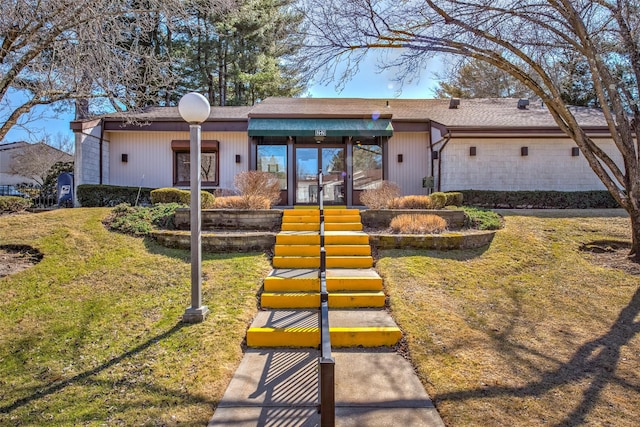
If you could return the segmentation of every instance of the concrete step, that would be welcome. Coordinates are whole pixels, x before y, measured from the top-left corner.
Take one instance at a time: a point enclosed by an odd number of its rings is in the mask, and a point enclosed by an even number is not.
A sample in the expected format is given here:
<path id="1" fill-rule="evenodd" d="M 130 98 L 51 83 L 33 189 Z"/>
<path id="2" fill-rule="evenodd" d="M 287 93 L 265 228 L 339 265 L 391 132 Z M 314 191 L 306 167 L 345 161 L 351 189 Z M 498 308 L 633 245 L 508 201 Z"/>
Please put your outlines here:
<path id="1" fill-rule="evenodd" d="M 274 249 L 274 254 L 277 256 L 319 256 L 320 250 L 319 245 L 276 245 Z M 327 256 L 367 256 L 371 255 L 371 249 L 369 245 L 326 245 L 325 248 Z"/>
<path id="2" fill-rule="evenodd" d="M 347 230 L 339 231 L 329 231 L 325 230 L 325 246 L 336 245 L 369 245 L 369 236 L 365 233 L 361 231 L 351 231 Z M 320 237 L 317 231 L 281 231 L 276 236 L 276 245 L 315 245 L 319 246 L 320 242 Z"/>
<path id="3" fill-rule="evenodd" d="M 247 332 L 247 346 L 252 347 L 317 347 L 320 343 L 319 310 L 268 310 L 259 312 Z M 329 322 L 332 347 L 369 347 L 392 346 L 396 344 L 401 337 L 401 331 L 388 313 L 382 309 L 334 310 L 329 310 Z"/>
<path id="4" fill-rule="evenodd" d="M 274 256 L 272 259 L 272 264 L 274 268 L 303 268 L 320 268 L 320 256 L 311 256 L 307 257 L 301 256 Z M 326 268 L 369 268 L 373 267 L 373 258 L 370 256 L 326 256 Z"/>
<path id="5" fill-rule="evenodd" d="M 263 292 L 261 295 L 261 306 L 264 308 L 279 309 L 300 308 L 318 308 L 320 305 L 320 292 Z M 385 295 L 383 291 L 373 292 L 368 291 L 350 292 L 341 292 L 333 292 L 329 293 L 329 308 L 352 308 L 385 307 Z"/>
<path id="6" fill-rule="evenodd" d="M 282 219 L 282 223 L 288 223 L 286 224 L 295 223 L 319 223 L 319 215 L 284 215 Z"/>
<path id="7" fill-rule="evenodd" d="M 283 217 L 290 216 L 319 216 L 319 209 L 318 205 L 313 207 L 303 208 L 287 209 L 283 211 Z M 355 209 L 343 207 L 329 206 L 324 206 L 324 212 L 325 216 L 332 216 L 351 215 L 360 214 L 359 209 Z"/>
<path id="8" fill-rule="evenodd" d="M 320 287 L 320 282 L 317 269 L 273 269 L 264 280 L 264 292 L 310 292 L 319 291 Z M 380 291 L 384 288 L 382 279 L 374 269 L 328 269 L 326 273 L 326 284 L 328 292 L 347 291 Z"/>
<path id="9" fill-rule="evenodd" d="M 325 224 L 342 223 L 357 223 L 361 222 L 361 218 L 359 214 L 351 215 L 339 215 L 341 216 L 336 215 L 334 216 L 325 214 L 324 218 L 325 220 Z"/>
<path id="10" fill-rule="evenodd" d="M 287 223 L 283 222 L 281 226 L 281 231 L 319 231 L 319 223 L 303 222 Z M 363 230 L 361 222 L 353 222 L 335 223 L 325 222 L 325 231 L 359 231 Z"/>

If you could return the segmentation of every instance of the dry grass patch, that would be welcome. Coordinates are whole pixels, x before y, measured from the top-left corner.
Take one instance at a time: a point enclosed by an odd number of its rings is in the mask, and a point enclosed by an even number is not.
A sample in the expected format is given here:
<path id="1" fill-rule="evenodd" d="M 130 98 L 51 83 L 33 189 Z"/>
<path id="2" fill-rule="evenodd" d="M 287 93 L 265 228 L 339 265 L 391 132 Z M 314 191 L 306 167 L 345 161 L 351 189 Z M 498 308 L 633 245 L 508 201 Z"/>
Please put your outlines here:
<path id="1" fill-rule="evenodd" d="M 183 325 L 179 319 L 190 301 L 190 267 L 188 251 L 166 249 L 149 240 L 107 231 L 102 222 L 110 209 L 68 209 L 45 213 L 0 217 L 0 245 L 28 244 L 44 255 L 40 263 L 24 271 L 0 279 L 0 425 L 206 425 L 242 357 L 242 347 L 247 325 L 256 312 L 256 294 L 270 266 L 264 254 L 205 255 L 203 261 L 203 300 L 212 312 L 205 322 L 195 325 Z"/>
<path id="2" fill-rule="evenodd" d="M 597 254 L 580 251 L 586 243 L 614 239 L 630 239 L 628 219 L 617 217 L 553 217 L 521 216 L 516 213 L 505 217 L 506 227 L 497 233 L 490 247 L 471 251 L 381 251 L 376 266 L 385 280 L 393 315 L 405 332 L 411 358 L 446 424 L 452 426 L 502 425 L 516 426 L 547 425 L 600 425 L 637 426 L 640 385 L 640 278 L 616 267 L 593 262 Z"/>

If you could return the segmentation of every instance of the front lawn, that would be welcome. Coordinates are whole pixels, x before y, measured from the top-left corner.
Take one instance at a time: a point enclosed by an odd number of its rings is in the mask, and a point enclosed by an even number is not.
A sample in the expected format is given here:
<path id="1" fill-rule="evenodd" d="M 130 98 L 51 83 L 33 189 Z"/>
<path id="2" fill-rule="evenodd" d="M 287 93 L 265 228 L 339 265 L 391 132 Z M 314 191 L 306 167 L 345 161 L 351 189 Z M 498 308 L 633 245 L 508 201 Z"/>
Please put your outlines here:
<path id="1" fill-rule="evenodd" d="M 567 426 L 582 425 L 637 426 L 640 414 L 640 281 L 638 266 L 622 262 L 623 253 L 614 251 L 630 241 L 629 219 L 617 217 L 588 217 L 589 211 L 552 211 L 522 212 L 514 211 L 505 216 L 505 228 L 498 231 L 490 247 L 466 251 L 380 251 L 377 268 L 385 280 L 393 315 L 406 335 L 407 352 L 447 426 Z M 596 252 L 582 250 L 596 247 Z"/>
<path id="2" fill-rule="evenodd" d="M 488 247 L 463 251 L 380 251 L 376 267 L 384 278 L 392 313 L 406 334 L 406 350 L 447 426 L 638 425 L 640 394 L 640 279 L 637 266 L 620 262 L 614 251 L 629 240 L 628 219 L 611 215 L 587 216 L 588 211 L 513 212 L 505 214 L 505 224 Z M 203 301 L 212 311 L 203 324 L 183 325 L 179 319 L 190 301 L 188 251 L 165 249 L 148 240 L 107 231 L 102 223 L 109 209 L 68 209 L 45 213 L 0 216 L 0 245 L 31 245 L 44 256 L 39 264 L 0 279 L 0 425 L 206 425 L 241 358 L 246 328 L 257 309 L 256 295 L 270 267 L 265 254 L 204 255 Z"/>
<path id="3" fill-rule="evenodd" d="M 263 254 L 204 255 L 203 260 L 203 300 L 212 312 L 203 324 L 185 325 L 180 322 L 181 315 L 190 303 L 190 264 L 187 251 L 165 249 L 148 240 L 107 231 L 102 223 L 110 209 L 68 209 L 36 214 L 0 216 L 0 245 L 31 245 L 43 254 L 42 261 L 33 267 L 0 279 L 0 425 L 206 425 L 242 356 L 242 345 L 247 325 L 256 311 L 256 295 L 263 279 L 270 269 L 267 257 Z"/>

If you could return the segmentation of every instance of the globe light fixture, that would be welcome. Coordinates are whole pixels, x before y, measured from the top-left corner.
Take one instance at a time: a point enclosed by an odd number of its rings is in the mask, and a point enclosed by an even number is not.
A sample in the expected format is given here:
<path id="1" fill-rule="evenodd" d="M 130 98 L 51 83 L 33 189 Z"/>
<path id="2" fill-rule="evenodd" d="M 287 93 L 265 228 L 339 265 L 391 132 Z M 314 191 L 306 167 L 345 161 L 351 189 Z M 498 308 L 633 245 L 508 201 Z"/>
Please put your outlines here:
<path id="1" fill-rule="evenodd" d="M 201 124 L 207 119 L 210 113 L 210 106 L 208 101 L 203 95 L 194 92 L 184 95 L 179 102 L 178 109 L 181 116 L 190 126 L 190 187 L 191 191 L 190 202 L 190 223 L 191 281 L 191 306 L 186 309 L 181 321 L 188 323 L 198 323 L 204 320 L 209 311 L 207 307 L 202 305 L 202 275 L 201 234 Z"/>
<path id="2" fill-rule="evenodd" d="M 210 106 L 208 100 L 202 95 L 198 93 L 192 92 L 185 95 L 180 99 L 178 107 L 181 117 L 187 122 L 191 124 L 199 124 L 205 121 L 208 117 L 210 113 Z"/>

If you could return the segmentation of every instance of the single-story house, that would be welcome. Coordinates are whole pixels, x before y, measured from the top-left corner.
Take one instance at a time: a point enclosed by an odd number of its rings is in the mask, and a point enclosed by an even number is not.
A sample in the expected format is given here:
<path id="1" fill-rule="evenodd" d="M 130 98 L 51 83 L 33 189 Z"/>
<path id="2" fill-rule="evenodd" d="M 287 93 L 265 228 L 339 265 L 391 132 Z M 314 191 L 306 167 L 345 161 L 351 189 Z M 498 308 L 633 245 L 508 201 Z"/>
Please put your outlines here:
<path id="1" fill-rule="evenodd" d="M 0 144 L 0 185 L 5 186 L 13 186 L 21 184 L 29 184 L 40 185 L 51 167 L 57 162 L 69 162 L 73 160 L 73 156 L 65 152 L 41 142 L 31 144 L 24 141 L 20 141 L 10 143 Z"/>
<path id="2" fill-rule="evenodd" d="M 241 171 L 260 170 L 277 174 L 282 188 L 281 205 L 317 204 L 317 172 L 322 169 L 325 183 L 324 204 L 358 206 L 362 192 L 384 180 L 395 182 L 404 194 L 427 194 L 432 191 L 479 190 L 537 190 L 584 191 L 605 189 L 573 142 L 562 133 L 543 104 L 520 99 L 370 99 L 269 98 L 251 107 L 212 107 L 209 118 L 202 124 L 202 183 L 204 189 L 233 189 L 234 177 Z M 177 107 L 157 107 L 136 115 L 134 121 L 115 115 L 70 123 L 76 137 L 75 184 L 105 184 L 122 186 L 167 187 L 189 188 L 189 126 L 181 119 Z M 621 165 L 601 110 L 575 107 L 574 112 L 578 121 L 605 151 Z"/>

